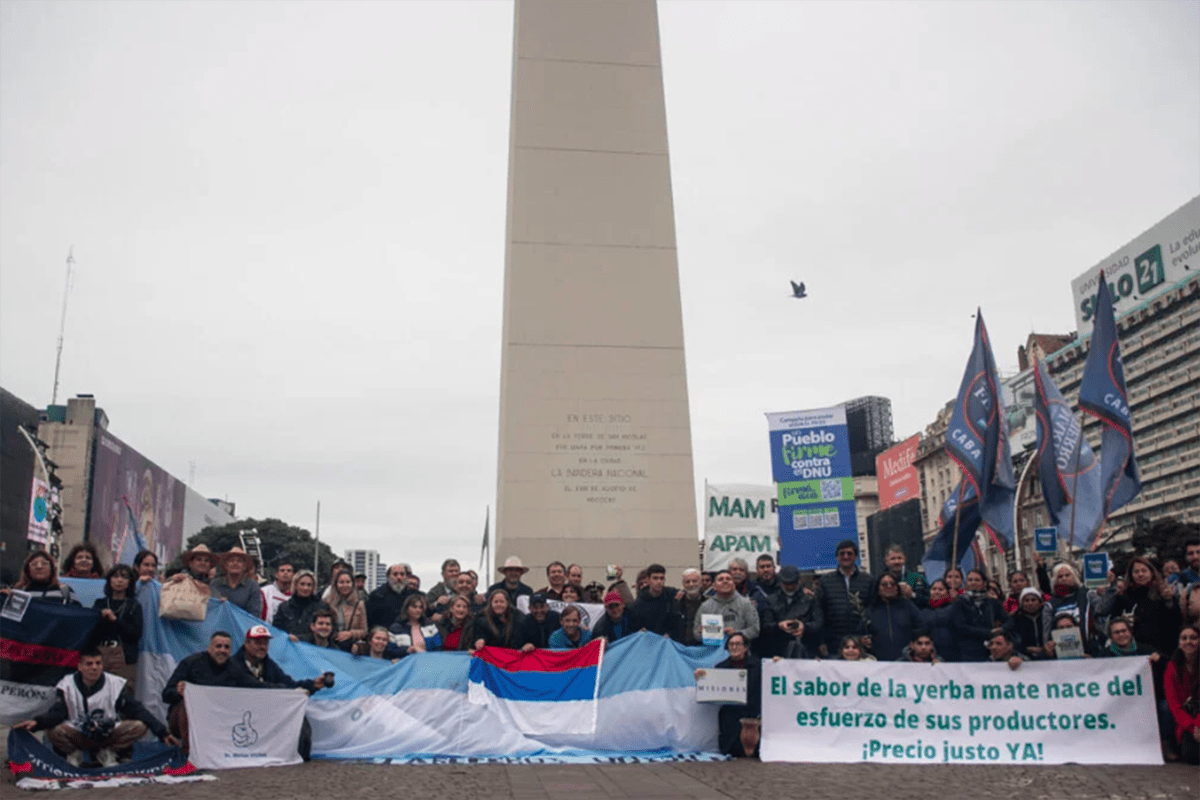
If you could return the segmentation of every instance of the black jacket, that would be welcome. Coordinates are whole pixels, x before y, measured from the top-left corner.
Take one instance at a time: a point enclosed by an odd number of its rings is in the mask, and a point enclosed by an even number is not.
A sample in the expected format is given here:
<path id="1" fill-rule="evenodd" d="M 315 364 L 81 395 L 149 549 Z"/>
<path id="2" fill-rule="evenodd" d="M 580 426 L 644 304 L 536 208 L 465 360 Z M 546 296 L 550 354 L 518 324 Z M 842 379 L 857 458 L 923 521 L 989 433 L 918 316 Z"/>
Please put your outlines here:
<path id="1" fill-rule="evenodd" d="M 370 593 L 365 601 L 368 629 L 375 626 L 390 627 L 399 617 L 404 602 L 409 595 L 415 593 L 412 589 L 407 587 L 399 592 L 393 591 L 389 584 L 385 582 Z"/>
<path id="2" fill-rule="evenodd" d="M 309 629 L 312 616 L 318 609 L 331 610 L 327 604 L 314 594 L 304 598 L 294 594 L 290 598 L 281 604 L 277 610 L 273 619 L 272 624 L 292 635 L 301 636 L 309 633 Z M 333 622 L 336 630 L 336 614 Z"/>
<path id="3" fill-rule="evenodd" d="M 981 662 L 989 660 L 990 655 L 986 647 L 986 641 L 991 638 L 993 629 L 998 628 L 1012 630 L 1013 623 L 1003 608 L 1002 601 L 988 596 L 979 607 L 965 595 L 960 597 L 954 602 L 951 617 L 952 628 L 956 638 L 959 660 L 963 662 Z"/>
<path id="4" fill-rule="evenodd" d="M 680 602 L 676 599 L 677 589 L 666 585 L 659 597 L 653 597 L 650 593 L 648 587 L 644 587 L 639 593 L 636 601 L 632 608 L 641 626 L 650 632 L 668 636 L 675 641 L 683 642 L 682 624 L 684 612 Z"/>
<path id="5" fill-rule="evenodd" d="M 127 683 L 115 703 L 115 710 L 121 718 L 139 720 L 146 724 L 153 734 L 161 740 L 168 735 L 168 728 L 150 713 L 133 695 L 132 687 Z M 56 690 L 55 702 L 48 711 L 35 717 L 36 730 L 50 729 L 68 720 L 69 714 L 64 696 L 61 690 Z M 92 696 L 104 686 L 109 675 L 105 672 L 91 688 L 84 686 L 80 673 L 76 672 L 73 677 L 76 685 L 85 699 Z"/>
<path id="6" fill-rule="evenodd" d="M 593 629 L 593 638 L 605 638 L 610 644 L 640 631 L 643 626 L 635 612 L 627 607 L 623 613 L 621 629 L 618 634 L 610 617 L 605 613 Z"/>
<path id="7" fill-rule="evenodd" d="M 137 664 L 139 644 L 143 631 L 143 614 L 141 604 L 131 596 L 127 596 L 123 601 L 114 601 L 108 597 L 98 598 L 93 605 L 93 609 L 100 611 L 111 609 L 118 618 L 113 622 L 101 619 L 95 627 L 92 639 L 95 645 L 117 640 L 122 647 L 126 664 Z"/>
<path id="8" fill-rule="evenodd" d="M 258 682 L 248 680 L 243 672 L 239 672 L 233 667 L 232 658 L 219 666 L 211 659 L 206 650 L 183 658 L 167 681 L 162 693 L 162 699 L 169 707 L 183 701 L 183 697 L 177 690 L 177 684 L 181 681 L 204 686 L 217 686 L 251 688 L 259 686 Z"/>
<path id="9" fill-rule="evenodd" d="M 957 640 L 952 622 L 954 603 L 950 602 L 937 607 L 930 606 L 920 610 L 923 628 L 929 632 L 934 644 L 937 655 L 947 662 L 955 662 L 959 660 Z"/>
<path id="10" fill-rule="evenodd" d="M 262 688 L 276 688 L 291 689 L 302 688 L 310 694 L 315 691 L 314 680 L 295 681 L 277 665 L 268 655 L 264 657 L 261 676 L 256 676 L 250 669 L 246 662 L 245 646 L 243 646 L 231 658 L 229 662 L 234 670 L 241 674 L 245 681 Z"/>
<path id="11" fill-rule="evenodd" d="M 807 594 L 801 589 L 789 597 L 782 589 L 769 596 L 760 611 L 760 636 L 756 646 L 763 656 L 785 655 L 795 637 L 778 629 L 778 622 L 793 620 L 804 622 L 805 629 L 800 638 L 804 649 L 813 653 L 822 642 L 823 613 L 815 598 Z"/>
<path id="12" fill-rule="evenodd" d="M 522 646 L 532 643 L 536 648 L 544 649 L 549 647 L 549 639 L 553 632 L 560 628 L 560 614 L 550 609 L 544 621 L 540 622 L 530 613 L 525 615 L 519 627 L 519 638 Z"/>
<path id="13" fill-rule="evenodd" d="M 488 598 L 495 589 L 503 589 L 509 597 L 510 606 L 516 607 L 517 598 L 521 596 L 530 596 L 534 593 L 532 588 L 522 582 L 518 582 L 517 588 L 508 588 L 503 580 L 489 586 L 484 596 Z"/>
<path id="14" fill-rule="evenodd" d="M 823 640 L 831 653 L 836 652 L 841 638 L 847 635 L 858 635 L 862 631 L 866 609 L 871 597 L 871 591 L 874 580 L 871 575 L 856 568 L 849 580 L 849 592 L 847 588 L 845 576 L 838 570 L 819 576 L 816 586 L 817 603 L 823 616 Z"/>
<path id="15" fill-rule="evenodd" d="M 473 631 L 472 635 L 475 640 L 484 640 L 484 646 L 491 646 L 514 649 L 520 649 L 524 643 L 521 637 L 521 633 L 525 615 L 514 607 L 510 607 L 510 611 L 514 615 L 511 635 L 506 635 L 505 628 L 500 628 L 499 632 L 494 632 L 488 622 L 486 613 L 476 617 L 473 623 Z M 474 647 L 473 641 L 469 647 Z"/>

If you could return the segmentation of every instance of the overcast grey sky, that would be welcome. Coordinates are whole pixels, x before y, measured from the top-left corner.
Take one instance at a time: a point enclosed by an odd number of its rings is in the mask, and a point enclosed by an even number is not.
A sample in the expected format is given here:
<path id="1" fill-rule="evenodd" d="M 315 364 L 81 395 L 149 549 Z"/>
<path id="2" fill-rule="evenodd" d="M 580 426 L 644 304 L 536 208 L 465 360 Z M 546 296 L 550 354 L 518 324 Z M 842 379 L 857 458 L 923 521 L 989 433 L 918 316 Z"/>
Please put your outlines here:
<path id="1" fill-rule="evenodd" d="M 0 1 L 0 384 L 35 406 L 49 403 L 66 252 L 74 244 L 78 271 L 71 296 L 59 399 L 90 391 L 109 413 L 112 432 L 182 479 L 195 461 L 197 491 L 237 501 L 239 516 L 275 516 L 311 529 L 317 500 L 322 501 L 322 538 L 336 547 L 374 547 L 388 560 L 409 560 L 429 582 L 447 554 L 476 565 L 485 506 L 494 505 L 512 25 L 512 2 L 44 2 Z M 897 438 L 920 431 L 957 388 L 971 344 L 974 308 L 982 305 L 1001 369 L 1012 372 L 1027 333 L 1072 330 L 1070 280 L 1200 192 L 1200 2 L 778 2 L 666 0 L 659 5 L 697 481 L 770 483 L 765 412 L 825 406 L 868 393 L 892 398 Z M 806 281 L 811 299 L 790 300 L 788 278 Z"/>

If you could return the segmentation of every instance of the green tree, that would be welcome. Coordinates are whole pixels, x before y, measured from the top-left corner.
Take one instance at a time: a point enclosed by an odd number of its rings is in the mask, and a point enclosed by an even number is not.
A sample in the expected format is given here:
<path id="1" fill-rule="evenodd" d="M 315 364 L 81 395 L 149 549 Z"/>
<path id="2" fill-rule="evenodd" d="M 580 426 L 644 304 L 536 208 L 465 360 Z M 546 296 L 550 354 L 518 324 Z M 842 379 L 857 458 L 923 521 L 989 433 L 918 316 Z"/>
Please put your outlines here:
<path id="1" fill-rule="evenodd" d="M 225 553 L 235 546 L 241 547 L 240 533 L 253 529 L 257 531 L 264 563 L 260 568 L 260 575 L 268 579 L 272 576 L 274 567 L 286 559 L 298 569 L 313 569 L 314 539 L 309 531 L 286 523 L 278 519 L 269 518 L 260 520 L 250 519 L 240 520 L 221 526 L 208 526 L 187 540 L 187 550 L 202 543 L 215 553 Z M 339 559 L 328 545 L 323 542 L 319 544 L 319 568 L 314 570 L 318 578 L 318 586 L 326 581 L 334 563 Z"/>
<path id="2" fill-rule="evenodd" d="M 1139 524 L 1133 533 L 1131 543 L 1136 553 L 1157 556 L 1159 560 L 1174 559 L 1183 564 L 1186 542 L 1196 540 L 1200 531 L 1200 526 L 1182 522 L 1174 517 L 1169 516 L 1158 519 L 1147 525 Z"/>

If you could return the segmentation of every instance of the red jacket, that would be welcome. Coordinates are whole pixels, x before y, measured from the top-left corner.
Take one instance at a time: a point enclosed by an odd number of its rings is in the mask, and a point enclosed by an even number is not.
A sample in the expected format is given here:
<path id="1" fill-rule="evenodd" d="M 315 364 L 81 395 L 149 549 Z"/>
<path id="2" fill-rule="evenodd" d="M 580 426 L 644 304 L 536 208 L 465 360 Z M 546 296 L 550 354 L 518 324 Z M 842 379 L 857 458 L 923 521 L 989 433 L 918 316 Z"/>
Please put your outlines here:
<path id="1" fill-rule="evenodd" d="M 1197 715 L 1189 714 L 1183 707 L 1189 695 L 1190 676 L 1185 673 L 1181 676 L 1173 659 L 1166 667 L 1163 687 L 1166 700 L 1170 711 L 1176 723 L 1176 740 L 1182 740 L 1185 735 L 1190 735 L 1197 724 Z"/>

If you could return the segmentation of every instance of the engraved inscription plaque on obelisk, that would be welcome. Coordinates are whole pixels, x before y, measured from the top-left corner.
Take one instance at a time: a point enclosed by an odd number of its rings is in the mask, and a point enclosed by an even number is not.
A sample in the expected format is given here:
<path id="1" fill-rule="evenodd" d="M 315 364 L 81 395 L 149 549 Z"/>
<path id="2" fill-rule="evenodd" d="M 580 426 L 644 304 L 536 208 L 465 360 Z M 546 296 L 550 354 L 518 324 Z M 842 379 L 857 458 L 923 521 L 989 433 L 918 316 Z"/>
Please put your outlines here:
<path id="1" fill-rule="evenodd" d="M 535 570 L 526 582 L 544 586 L 544 566 L 553 559 L 585 566 L 585 581 L 604 580 L 604 565 L 619 564 L 635 570 L 655 561 L 665 565 L 674 583 L 681 568 L 699 565 L 688 397 L 657 14 L 654 0 L 516 0 L 500 411 L 496 561 L 515 555 Z"/>

